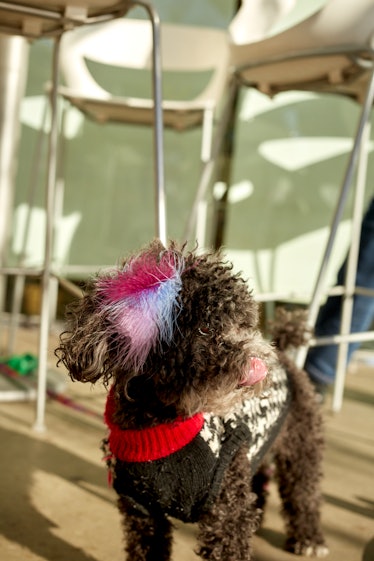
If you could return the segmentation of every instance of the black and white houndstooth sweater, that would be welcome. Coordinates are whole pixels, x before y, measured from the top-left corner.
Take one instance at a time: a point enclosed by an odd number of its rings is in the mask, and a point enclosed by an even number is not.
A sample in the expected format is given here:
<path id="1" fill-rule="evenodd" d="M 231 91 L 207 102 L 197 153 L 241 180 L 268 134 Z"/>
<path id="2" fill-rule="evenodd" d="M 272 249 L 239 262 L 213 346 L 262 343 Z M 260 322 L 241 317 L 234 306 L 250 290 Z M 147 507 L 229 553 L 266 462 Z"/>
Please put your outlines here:
<path id="1" fill-rule="evenodd" d="M 122 430 L 112 422 L 113 398 L 109 393 L 105 415 L 109 433 L 106 443 L 106 459 L 113 478 L 113 485 L 118 494 L 125 497 L 136 507 L 142 511 L 155 512 L 160 509 L 166 514 L 186 522 L 197 521 L 204 509 L 208 509 L 217 496 L 224 473 L 239 448 L 246 446 L 252 473 L 254 473 L 277 434 L 287 411 L 290 398 L 290 385 L 286 371 L 280 368 L 272 373 L 273 383 L 270 389 L 259 396 L 244 401 L 240 408 L 224 418 L 210 414 L 199 414 L 189 419 L 141 430 Z"/>

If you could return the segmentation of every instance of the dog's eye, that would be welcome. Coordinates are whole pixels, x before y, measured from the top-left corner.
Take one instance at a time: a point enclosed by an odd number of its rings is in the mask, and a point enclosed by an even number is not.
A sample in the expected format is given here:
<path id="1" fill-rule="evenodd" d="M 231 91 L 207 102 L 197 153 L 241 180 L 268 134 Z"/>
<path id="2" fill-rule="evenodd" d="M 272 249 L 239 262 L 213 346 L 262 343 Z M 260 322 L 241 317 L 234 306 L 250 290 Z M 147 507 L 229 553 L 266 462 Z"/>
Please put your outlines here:
<path id="1" fill-rule="evenodd" d="M 204 326 L 198 329 L 198 330 L 200 334 L 205 336 L 209 335 L 210 331 L 209 326 Z"/>

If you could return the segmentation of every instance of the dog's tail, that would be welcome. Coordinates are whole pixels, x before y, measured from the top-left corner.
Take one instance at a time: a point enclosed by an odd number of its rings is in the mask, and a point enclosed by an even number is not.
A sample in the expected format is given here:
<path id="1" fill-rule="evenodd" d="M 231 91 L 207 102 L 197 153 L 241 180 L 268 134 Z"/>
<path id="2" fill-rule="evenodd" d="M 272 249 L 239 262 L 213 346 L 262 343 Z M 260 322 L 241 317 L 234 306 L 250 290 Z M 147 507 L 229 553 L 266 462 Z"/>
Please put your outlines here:
<path id="1" fill-rule="evenodd" d="M 272 340 L 275 345 L 280 351 L 284 351 L 290 348 L 297 348 L 306 344 L 311 332 L 307 325 L 307 315 L 304 309 L 287 310 L 280 307 L 276 309 L 274 320 L 269 321 L 269 329 Z"/>

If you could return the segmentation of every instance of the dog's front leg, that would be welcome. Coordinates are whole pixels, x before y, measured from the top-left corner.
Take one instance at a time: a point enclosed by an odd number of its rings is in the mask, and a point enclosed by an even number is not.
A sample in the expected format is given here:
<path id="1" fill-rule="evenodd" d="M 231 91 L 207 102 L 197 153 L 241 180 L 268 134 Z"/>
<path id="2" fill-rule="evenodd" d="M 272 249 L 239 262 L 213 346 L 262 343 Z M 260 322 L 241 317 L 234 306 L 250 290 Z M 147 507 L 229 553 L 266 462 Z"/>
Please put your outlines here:
<path id="1" fill-rule="evenodd" d="M 211 561 L 251 561 L 251 538 L 253 533 L 258 527 L 258 512 L 255 507 L 256 497 L 251 491 L 250 472 L 250 466 L 246 454 L 246 449 L 241 449 L 238 453 L 227 470 L 223 479 L 219 495 L 209 512 L 205 513 L 199 521 L 198 544 L 197 554 L 203 559 Z"/>
<path id="2" fill-rule="evenodd" d="M 170 561 L 171 557 L 172 535 L 172 525 L 162 512 L 151 514 L 135 505 L 125 497 L 120 497 L 118 501 L 119 510 L 123 515 L 123 523 L 125 543 L 125 549 L 128 561 Z"/>
<path id="3" fill-rule="evenodd" d="M 286 525 L 287 535 L 286 549 L 299 555 L 322 557 L 326 556 L 328 552 L 322 533 L 320 517 L 321 495 L 320 485 L 322 473 L 322 456 L 323 442 L 320 412 L 312 394 L 305 385 L 300 374 L 298 383 L 294 387 L 295 398 L 290 412 L 276 447 L 276 451 L 274 456 L 280 495 L 283 505 L 283 513 Z"/>

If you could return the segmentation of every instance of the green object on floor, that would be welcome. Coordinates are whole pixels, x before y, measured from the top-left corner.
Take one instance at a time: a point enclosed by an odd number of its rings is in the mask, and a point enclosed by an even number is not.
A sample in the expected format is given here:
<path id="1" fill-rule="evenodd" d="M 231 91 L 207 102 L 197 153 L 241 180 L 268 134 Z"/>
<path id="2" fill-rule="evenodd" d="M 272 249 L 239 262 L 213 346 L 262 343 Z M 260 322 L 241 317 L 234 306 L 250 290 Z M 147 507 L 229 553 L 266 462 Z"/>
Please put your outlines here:
<path id="1" fill-rule="evenodd" d="M 29 353 L 26 353 L 22 355 L 14 355 L 7 359 L 3 361 L 7 365 L 18 373 L 23 376 L 27 376 L 32 374 L 37 369 L 38 365 L 38 360 L 36 356 Z"/>

